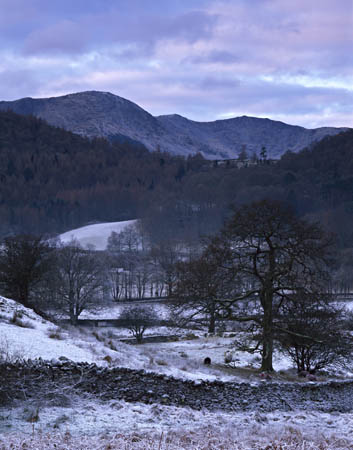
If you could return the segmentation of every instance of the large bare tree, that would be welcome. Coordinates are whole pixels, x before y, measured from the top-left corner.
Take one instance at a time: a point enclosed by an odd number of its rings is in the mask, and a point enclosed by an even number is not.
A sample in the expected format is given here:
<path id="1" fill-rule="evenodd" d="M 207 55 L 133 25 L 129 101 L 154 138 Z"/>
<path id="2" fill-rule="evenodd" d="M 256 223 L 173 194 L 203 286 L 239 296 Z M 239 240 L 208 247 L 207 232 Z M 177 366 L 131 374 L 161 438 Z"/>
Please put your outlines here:
<path id="1" fill-rule="evenodd" d="M 98 302 L 98 297 L 102 290 L 103 281 L 101 261 L 95 252 L 82 248 L 77 241 L 72 240 L 71 242 L 58 248 L 57 253 L 57 257 L 55 270 L 53 274 L 54 279 L 51 285 L 52 292 L 60 304 L 62 308 L 69 316 L 71 323 L 75 325 L 80 314 L 86 309 L 92 306 L 97 306 Z"/>
<path id="2" fill-rule="evenodd" d="M 276 327 L 275 318 L 284 301 L 293 300 L 293 294 L 299 292 L 306 296 L 316 293 L 319 297 L 324 291 L 326 282 L 329 278 L 327 266 L 332 238 L 326 234 L 318 224 L 309 223 L 297 217 L 289 208 L 278 202 L 265 200 L 238 208 L 219 234 L 210 244 L 208 249 L 218 261 L 219 266 L 232 275 L 238 284 L 237 294 L 225 300 L 224 304 L 228 311 L 228 316 L 257 326 L 259 330 L 257 345 L 261 350 L 263 371 L 273 371 L 273 346 Z M 245 305 L 252 300 L 257 307 L 235 309 L 235 305 Z"/>

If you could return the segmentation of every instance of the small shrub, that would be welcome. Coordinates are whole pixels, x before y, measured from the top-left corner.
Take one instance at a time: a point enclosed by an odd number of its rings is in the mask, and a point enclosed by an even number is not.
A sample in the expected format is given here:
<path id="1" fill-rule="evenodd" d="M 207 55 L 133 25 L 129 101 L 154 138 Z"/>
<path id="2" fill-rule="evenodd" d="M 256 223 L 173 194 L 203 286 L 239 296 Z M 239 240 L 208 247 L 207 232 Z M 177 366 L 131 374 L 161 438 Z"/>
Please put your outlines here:
<path id="1" fill-rule="evenodd" d="M 198 336 L 193 333 L 187 333 L 185 336 L 185 340 L 193 340 L 198 339 Z"/>
<path id="2" fill-rule="evenodd" d="M 19 351 L 20 350 L 13 351 L 10 343 L 6 337 L 1 337 L 0 342 L 0 362 L 11 363 L 13 363 L 17 361 L 23 361 L 24 359 L 23 352 Z"/>
<path id="3" fill-rule="evenodd" d="M 23 315 L 22 313 L 18 311 L 14 311 L 13 315 L 10 320 L 10 323 L 23 328 L 31 328 L 33 329 L 34 327 L 30 322 L 22 320 Z"/>
<path id="4" fill-rule="evenodd" d="M 158 315 L 156 311 L 153 307 L 144 307 L 136 306 L 134 307 L 127 307 L 122 310 L 119 317 L 122 321 L 126 322 L 126 327 L 135 338 L 137 343 L 137 344 L 141 344 L 143 340 L 143 336 L 147 328 L 151 328 L 158 318 Z"/>
<path id="5" fill-rule="evenodd" d="M 112 359 L 110 355 L 106 355 L 103 359 L 105 361 L 110 365 L 112 364 Z"/>
<path id="6" fill-rule="evenodd" d="M 162 366 L 168 366 L 168 364 L 165 360 L 159 359 L 157 359 L 156 362 L 157 365 Z"/>
<path id="7" fill-rule="evenodd" d="M 34 423 L 39 421 L 39 409 L 37 408 L 25 408 L 24 411 L 24 420 L 31 423 Z"/>
<path id="8" fill-rule="evenodd" d="M 93 331 L 92 334 L 99 342 L 104 342 L 104 337 L 103 337 L 98 333 L 95 331 Z"/>
<path id="9" fill-rule="evenodd" d="M 58 331 L 53 331 L 48 334 L 48 337 L 52 339 L 63 340 L 64 338 L 62 334 Z"/>
<path id="10" fill-rule="evenodd" d="M 116 351 L 117 351 L 117 347 L 115 345 L 112 341 L 113 340 L 109 340 L 108 342 L 108 346 L 111 350 Z"/>
<path id="11" fill-rule="evenodd" d="M 53 428 L 59 428 L 61 424 L 62 424 L 68 421 L 70 417 L 64 414 L 63 414 L 56 419 L 54 423 Z"/>

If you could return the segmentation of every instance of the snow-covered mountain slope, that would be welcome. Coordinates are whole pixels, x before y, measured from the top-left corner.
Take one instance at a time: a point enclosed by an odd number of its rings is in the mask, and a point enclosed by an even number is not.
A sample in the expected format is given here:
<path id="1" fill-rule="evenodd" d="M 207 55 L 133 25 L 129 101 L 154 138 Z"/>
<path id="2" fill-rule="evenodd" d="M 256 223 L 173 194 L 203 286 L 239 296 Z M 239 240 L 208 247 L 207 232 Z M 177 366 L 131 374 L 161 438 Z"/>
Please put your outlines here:
<path id="1" fill-rule="evenodd" d="M 117 233 L 121 232 L 124 228 L 137 222 L 135 220 L 128 220 L 130 221 L 113 222 L 109 222 L 89 225 L 68 231 L 58 236 L 63 243 L 68 243 L 73 239 L 78 241 L 83 247 L 89 246 L 93 246 L 95 250 L 105 250 L 107 245 L 107 241 L 109 237 L 113 231 Z"/>
<path id="2" fill-rule="evenodd" d="M 236 158 L 245 144 L 248 151 L 259 153 L 263 145 L 267 148 L 268 158 L 277 158 L 287 150 L 298 151 L 327 135 L 334 135 L 346 129 L 329 127 L 314 129 L 308 129 L 271 120 L 245 116 L 211 122 L 196 122 L 175 114 L 155 117 L 134 103 L 125 99 L 107 92 L 89 91 L 57 97 L 39 99 L 25 98 L 11 102 L 5 101 L 0 102 L 0 110 L 12 110 L 20 114 L 31 114 L 44 119 L 49 123 L 88 137 L 104 137 L 110 139 L 130 139 L 141 142 L 151 151 L 159 149 L 175 154 L 188 155 L 200 152 L 208 159 L 223 159 Z"/>

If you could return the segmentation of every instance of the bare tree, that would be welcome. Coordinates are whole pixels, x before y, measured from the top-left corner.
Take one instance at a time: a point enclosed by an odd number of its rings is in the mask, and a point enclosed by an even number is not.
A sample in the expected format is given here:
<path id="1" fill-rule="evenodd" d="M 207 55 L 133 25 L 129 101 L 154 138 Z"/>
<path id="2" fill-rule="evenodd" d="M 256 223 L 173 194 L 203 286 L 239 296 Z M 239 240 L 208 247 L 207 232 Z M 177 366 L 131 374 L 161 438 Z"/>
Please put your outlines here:
<path id="1" fill-rule="evenodd" d="M 48 241 L 41 237 L 29 235 L 19 235 L 5 238 L 3 241 L 0 252 L 0 283 L 2 291 L 5 295 L 18 301 L 27 307 L 34 307 L 34 291 L 45 275 L 50 269 L 53 250 Z"/>
<path id="2" fill-rule="evenodd" d="M 244 205 L 237 210 L 221 232 L 210 244 L 208 250 L 217 258 L 219 266 L 226 270 L 238 281 L 240 276 L 241 282 L 236 296 L 224 302 L 229 308 L 229 317 L 256 325 L 260 330 L 257 346 L 261 348 L 262 370 L 272 371 L 273 346 L 275 329 L 274 324 L 275 317 L 283 303 L 293 298 L 293 294 L 300 291 L 306 295 L 320 294 L 325 291 L 325 285 L 330 276 L 327 267 L 330 246 L 333 240 L 316 224 L 311 224 L 296 217 L 292 211 L 278 202 L 265 200 L 248 205 Z M 248 300 L 257 301 L 258 311 L 249 309 L 242 315 L 232 306 Z"/>
<path id="3" fill-rule="evenodd" d="M 345 318 L 345 311 L 339 308 L 331 301 L 330 296 L 320 296 L 320 298 L 302 293 L 298 293 L 287 300 L 282 306 L 280 314 L 276 319 L 275 329 L 276 339 L 285 353 L 290 357 L 297 367 L 298 372 L 302 371 L 315 372 L 333 363 L 344 362 L 351 356 L 352 339 L 345 330 L 344 324 Z"/>
<path id="4" fill-rule="evenodd" d="M 182 251 L 180 243 L 169 241 L 155 246 L 151 249 L 150 257 L 154 265 L 153 269 L 154 273 L 155 284 L 160 287 L 158 294 L 160 297 L 164 293 L 167 297 L 173 294 L 175 287 L 177 278 L 176 269 L 176 264 L 181 258 Z"/>
<path id="5" fill-rule="evenodd" d="M 125 322 L 125 325 L 136 339 L 137 343 L 142 343 L 144 334 L 147 329 L 148 328 L 156 324 L 158 318 L 155 309 L 150 307 L 135 306 L 137 307 L 128 307 L 122 310 L 119 319 Z"/>
<path id="6" fill-rule="evenodd" d="M 209 333 L 215 333 L 216 323 L 223 318 L 223 305 L 224 299 L 228 294 L 229 284 L 226 279 L 227 274 L 217 263 L 210 253 L 205 253 L 198 258 L 183 262 L 176 263 L 177 275 L 177 281 L 173 296 L 174 301 L 170 306 L 173 318 L 180 326 L 191 325 L 207 325 Z"/>
<path id="7" fill-rule="evenodd" d="M 58 249 L 57 253 L 56 266 L 52 288 L 53 293 L 59 301 L 64 311 L 69 315 L 71 323 L 75 325 L 80 314 L 86 309 L 97 304 L 99 292 L 101 293 L 103 284 L 101 263 L 96 253 L 82 248 L 77 241 L 73 240 L 66 245 L 62 245 Z"/>
<path id="8" fill-rule="evenodd" d="M 141 298 L 145 296 L 147 285 L 149 279 L 147 267 L 148 266 L 146 257 L 147 239 L 139 223 L 127 226 L 121 233 L 113 232 L 108 239 L 108 245 L 107 249 L 110 256 L 111 271 L 109 277 L 112 289 L 113 299 L 117 300 L 122 298 L 129 299 L 136 297 Z"/>

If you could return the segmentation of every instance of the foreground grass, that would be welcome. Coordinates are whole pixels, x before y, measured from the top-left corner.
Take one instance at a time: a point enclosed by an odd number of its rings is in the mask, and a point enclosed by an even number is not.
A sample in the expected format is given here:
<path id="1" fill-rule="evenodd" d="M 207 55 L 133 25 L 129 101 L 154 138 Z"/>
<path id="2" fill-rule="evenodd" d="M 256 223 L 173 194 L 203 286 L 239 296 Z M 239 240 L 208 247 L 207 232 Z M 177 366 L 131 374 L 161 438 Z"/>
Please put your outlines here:
<path id="1" fill-rule="evenodd" d="M 238 434 L 236 430 L 220 430 L 210 427 L 192 432 L 171 432 L 159 434 L 147 433 L 140 433 L 88 436 L 72 436 L 68 431 L 64 434 L 54 433 L 43 434 L 34 432 L 31 436 L 24 436 L 12 434 L 0 437 L 0 449 L 24 449 L 89 450 L 112 450 L 116 449 L 135 450 L 179 450 L 183 449 L 204 450 L 220 449 L 225 450 L 243 450 L 247 449 L 262 450 L 344 450 L 353 449 L 353 441 L 345 438 L 340 438 L 332 434 L 326 436 L 322 433 L 304 433 L 298 428 L 288 427 L 275 431 L 268 428 L 263 428 L 255 426 L 249 426 L 249 430 Z"/>

